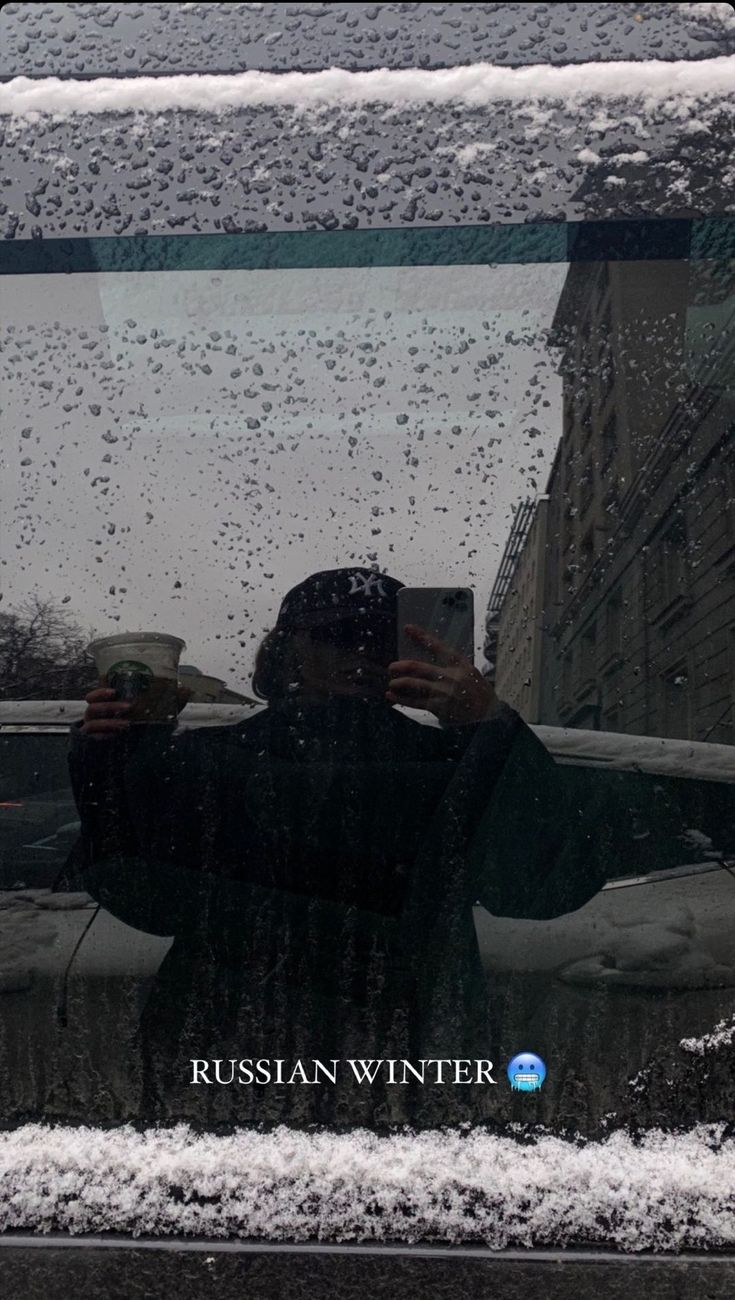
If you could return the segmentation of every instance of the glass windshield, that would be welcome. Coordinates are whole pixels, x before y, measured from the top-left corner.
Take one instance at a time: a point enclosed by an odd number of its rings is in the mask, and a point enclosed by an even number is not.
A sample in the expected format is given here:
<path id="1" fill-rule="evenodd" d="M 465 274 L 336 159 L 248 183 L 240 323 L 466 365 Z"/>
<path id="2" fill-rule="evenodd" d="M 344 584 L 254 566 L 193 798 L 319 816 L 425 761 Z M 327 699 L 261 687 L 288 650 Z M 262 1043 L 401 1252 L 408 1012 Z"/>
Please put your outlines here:
<path id="1" fill-rule="evenodd" d="M 45 1072 L 23 1071 L 4 1093 L 3 1115 L 348 1125 L 499 1123 L 532 1118 L 589 1130 L 642 1104 L 630 1080 L 733 1012 L 735 891 L 735 455 L 733 443 L 733 268 L 726 223 L 629 223 L 626 242 L 556 223 L 541 234 L 506 232 L 400 232 L 343 261 L 309 233 L 270 242 L 262 265 L 220 266 L 206 239 L 144 270 L 136 240 L 85 241 L 74 274 L 39 269 L 38 252 L 4 284 L 3 383 L 9 451 L 2 484 L 4 601 L 0 609 L 0 855 L 7 1032 L 16 1052 L 46 1052 Z"/>

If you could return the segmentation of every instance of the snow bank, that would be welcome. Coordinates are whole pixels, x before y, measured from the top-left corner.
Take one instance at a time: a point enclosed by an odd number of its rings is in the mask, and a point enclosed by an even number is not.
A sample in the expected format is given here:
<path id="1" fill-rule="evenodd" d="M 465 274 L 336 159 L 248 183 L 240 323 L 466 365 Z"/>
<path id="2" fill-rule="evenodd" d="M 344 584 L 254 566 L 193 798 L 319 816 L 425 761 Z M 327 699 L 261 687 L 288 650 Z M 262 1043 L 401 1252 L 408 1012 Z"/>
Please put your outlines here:
<path id="1" fill-rule="evenodd" d="M 620 1132 L 599 1143 L 571 1143 L 548 1135 L 525 1143 L 476 1131 L 427 1133 L 380 1137 L 363 1130 L 348 1135 L 312 1134 L 281 1128 L 267 1135 L 241 1129 L 231 1136 L 196 1136 L 187 1126 L 143 1132 L 29 1125 L 0 1135 L 0 1228 L 81 1233 L 169 1234 L 299 1241 L 401 1241 L 482 1242 L 493 1248 L 609 1242 L 627 1251 L 701 1249 L 735 1245 L 735 1141 L 725 1138 L 723 1125 L 701 1126 L 679 1136 L 652 1130 L 635 1140 Z"/>
<path id="2" fill-rule="evenodd" d="M 400 106 L 459 103 L 475 108 L 501 101 L 525 104 L 530 100 L 573 100 L 606 97 L 639 99 L 650 105 L 682 97 L 729 97 L 735 86 L 735 55 L 697 61 L 617 61 L 558 66 L 543 64 L 514 68 L 483 63 L 433 70 L 383 68 L 359 73 L 337 68 L 311 73 L 272 73 L 256 70 L 235 74 L 189 74 L 84 80 L 17 77 L 0 87 L 0 114 L 22 116 L 41 113 L 67 116 L 83 113 L 186 110 L 217 112 L 249 106 L 289 106 L 302 109 L 373 104 Z"/>
<path id="3" fill-rule="evenodd" d="M 29 988 L 33 981 L 33 970 L 40 951 L 52 947 L 56 938 L 56 931 L 51 920 L 38 910 L 27 894 L 22 893 L 2 892 L 0 896 L 0 994 L 22 992 Z"/>
<path id="4" fill-rule="evenodd" d="M 729 961 L 720 960 L 721 946 L 714 937 L 709 917 L 701 905 L 693 911 L 675 898 L 660 897 L 659 889 L 649 892 L 648 900 L 629 902 L 625 912 L 605 914 L 604 904 L 594 907 L 588 933 L 592 951 L 571 960 L 557 971 L 557 976 L 563 983 L 575 985 L 603 984 L 634 988 L 694 989 L 727 987 L 735 984 L 735 956 Z"/>

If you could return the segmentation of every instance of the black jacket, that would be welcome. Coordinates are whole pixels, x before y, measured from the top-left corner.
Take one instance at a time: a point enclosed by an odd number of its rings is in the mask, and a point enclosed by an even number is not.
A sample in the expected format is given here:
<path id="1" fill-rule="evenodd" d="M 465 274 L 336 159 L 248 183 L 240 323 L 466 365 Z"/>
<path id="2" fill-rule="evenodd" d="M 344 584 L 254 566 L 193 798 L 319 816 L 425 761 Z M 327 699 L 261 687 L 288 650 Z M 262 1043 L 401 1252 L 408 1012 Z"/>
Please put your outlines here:
<path id="1" fill-rule="evenodd" d="M 352 1054 L 371 1054 L 366 1035 L 382 1056 L 402 1025 L 394 1054 L 461 1056 L 487 1052 L 487 994 L 472 919 L 474 902 L 499 915 L 549 918 L 587 902 L 603 882 L 606 866 L 594 810 L 568 807 L 562 770 L 516 713 L 507 707 L 487 723 L 441 728 L 422 725 L 380 702 L 334 698 L 318 705 L 291 699 L 262 710 L 240 725 L 186 730 L 143 728 L 106 742 L 86 740 L 74 727 L 69 764 L 83 829 L 77 857 L 85 887 L 102 905 L 133 927 L 176 937 L 145 1013 L 142 1031 L 165 1057 L 231 1055 L 259 1034 L 263 1055 L 288 1053 L 288 1041 L 301 1041 L 307 1056 L 343 1056 L 347 1031 L 362 1037 Z"/>

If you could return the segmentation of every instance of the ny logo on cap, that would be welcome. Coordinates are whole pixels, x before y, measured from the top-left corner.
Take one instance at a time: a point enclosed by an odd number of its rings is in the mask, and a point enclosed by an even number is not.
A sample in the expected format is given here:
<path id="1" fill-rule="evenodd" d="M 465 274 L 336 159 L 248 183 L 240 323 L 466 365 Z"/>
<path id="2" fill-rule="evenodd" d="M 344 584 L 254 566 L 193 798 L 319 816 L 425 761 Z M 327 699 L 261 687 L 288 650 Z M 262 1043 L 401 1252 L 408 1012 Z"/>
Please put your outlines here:
<path id="1" fill-rule="evenodd" d="M 350 576 L 351 585 L 348 594 L 359 594 L 368 596 L 372 596 L 373 592 L 373 588 L 376 588 L 379 595 L 387 600 L 387 594 L 383 586 L 383 579 L 378 575 L 373 573 L 367 576 L 360 574 L 354 574 Z"/>

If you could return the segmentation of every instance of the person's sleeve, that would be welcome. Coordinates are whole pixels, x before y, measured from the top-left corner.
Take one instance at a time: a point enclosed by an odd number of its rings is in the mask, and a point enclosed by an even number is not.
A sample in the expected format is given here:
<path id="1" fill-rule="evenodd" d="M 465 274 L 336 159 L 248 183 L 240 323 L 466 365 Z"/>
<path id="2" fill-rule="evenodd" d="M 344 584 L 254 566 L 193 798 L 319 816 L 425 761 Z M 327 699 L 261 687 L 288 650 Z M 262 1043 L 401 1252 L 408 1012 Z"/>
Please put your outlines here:
<path id="1" fill-rule="evenodd" d="M 484 785 L 488 794 L 469 841 L 468 858 L 471 886 L 476 900 L 494 915 L 533 919 L 553 918 L 580 908 L 598 892 L 614 865 L 616 853 L 615 830 L 606 817 L 598 795 L 588 792 L 581 798 L 567 768 L 557 764 L 540 740 L 515 712 L 506 706 L 500 717 L 477 728 L 471 755 L 478 790 Z"/>
<path id="2" fill-rule="evenodd" d="M 161 777 L 161 765 L 165 758 L 158 735 L 142 735 L 131 744 L 89 741 L 79 734 L 72 738 L 69 761 L 74 792 L 82 821 L 82 834 L 75 856 L 75 868 L 80 885 L 107 910 L 130 926 L 151 933 L 196 942 L 207 929 L 223 937 L 229 928 L 239 930 L 244 922 L 251 925 L 261 908 L 267 917 L 276 909 L 283 917 L 284 935 L 304 933 L 309 927 L 321 927 L 322 934 L 340 934 L 348 917 L 352 931 L 369 936 L 387 919 L 364 910 L 304 894 L 275 889 L 222 874 L 216 860 L 207 860 L 207 823 L 222 814 L 219 782 L 228 760 L 226 751 L 213 765 L 213 750 L 182 737 L 176 742 L 170 770 Z M 167 807 L 163 791 L 170 784 L 174 789 Z M 199 804 L 209 808 L 209 816 L 202 816 Z M 187 807 L 195 813 L 187 823 Z M 205 829 L 195 834 L 200 822 Z"/>
<path id="3" fill-rule="evenodd" d="M 205 905 L 210 886 L 204 877 L 163 859 L 150 828 L 155 825 L 155 807 L 140 806 L 145 783 L 139 779 L 133 785 L 134 796 L 131 801 L 131 769 L 146 771 L 147 748 L 160 746 L 161 739 L 128 734 L 103 741 L 90 740 L 75 726 L 71 730 L 68 760 L 73 793 L 80 816 L 81 835 L 72 855 L 74 873 L 81 886 L 102 906 L 129 926 L 154 934 L 169 935 L 189 929 Z"/>
<path id="4" fill-rule="evenodd" d="M 129 812 L 125 789 L 125 775 L 132 751 L 131 738 L 122 735 L 98 741 L 85 736 L 78 723 L 70 729 L 68 761 L 72 790 L 80 818 L 84 860 L 100 860 L 133 853 L 138 849 L 135 829 Z"/>

